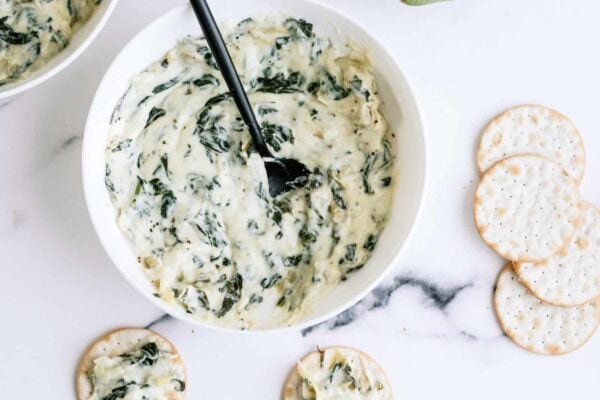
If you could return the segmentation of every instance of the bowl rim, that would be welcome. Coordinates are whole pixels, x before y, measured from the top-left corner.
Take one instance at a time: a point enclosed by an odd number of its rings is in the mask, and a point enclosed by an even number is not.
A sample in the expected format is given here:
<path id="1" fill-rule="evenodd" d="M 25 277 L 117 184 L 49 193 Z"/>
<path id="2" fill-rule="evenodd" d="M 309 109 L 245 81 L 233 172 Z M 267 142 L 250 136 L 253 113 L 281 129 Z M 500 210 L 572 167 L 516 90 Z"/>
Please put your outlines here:
<path id="1" fill-rule="evenodd" d="M 387 46 L 382 43 L 361 23 L 346 13 L 328 4 L 321 3 L 317 0 L 295 0 L 306 4 L 310 7 L 316 7 L 325 9 L 329 12 L 337 14 L 362 31 L 364 35 L 378 44 L 387 57 L 391 60 L 403 79 L 407 96 L 411 98 L 413 104 L 415 124 L 420 128 L 418 134 L 422 143 L 422 176 L 418 190 L 415 211 L 407 230 L 406 237 L 398 249 L 378 275 L 367 285 L 349 299 L 330 311 L 297 323 L 261 329 L 241 329 L 223 326 L 196 319 L 183 314 L 174 313 L 169 304 L 141 290 L 136 283 L 121 271 L 115 255 L 109 248 L 108 244 L 99 233 L 102 229 L 93 214 L 91 196 L 92 189 L 86 179 L 89 166 L 86 157 L 92 122 L 90 116 L 101 100 L 97 90 L 90 106 L 84 130 L 81 164 L 84 196 L 87 210 L 97 237 L 113 265 L 128 283 L 138 293 L 155 305 L 162 311 L 175 319 L 186 322 L 198 327 L 210 329 L 216 332 L 223 332 L 236 334 L 251 335 L 267 333 L 277 333 L 302 330 L 322 323 L 352 307 L 362 300 L 377 286 L 386 278 L 405 252 L 414 234 L 415 229 L 421 217 L 428 186 L 428 174 L 429 156 L 426 131 L 420 104 L 413 87 L 407 78 L 397 59 Z M 155 25 L 177 13 L 189 8 L 189 4 L 182 4 L 174 7 L 153 20 L 138 31 L 124 46 L 113 59 L 98 85 L 97 89 L 104 85 L 106 80 L 115 67 L 114 62 L 129 50 L 130 45 Z"/>
<path id="2" fill-rule="evenodd" d="M 111 15 L 119 0 L 103 0 L 108 2 L 103 14 L 97 24 L 78 46 L 74 48 L 70 54 L 66 58 L 56 65 L 32 79 L 26 78 L 19 84 L 18 79 L 14 87 L 4 90 L 0 89 L 0 99 L 6 99 L 15 96 L 35 87 L 56 75 L 63 70 L 84 52 L 103 29 Z M 58 53 L 54 57 L 58 56 L 62 52 L 69 51 L 69 45 Z M 40 71 L 47 67 L 47 63 L 40 68 Z M 84 23 L 85 24 L 89 23 L 89 20 Z"/>

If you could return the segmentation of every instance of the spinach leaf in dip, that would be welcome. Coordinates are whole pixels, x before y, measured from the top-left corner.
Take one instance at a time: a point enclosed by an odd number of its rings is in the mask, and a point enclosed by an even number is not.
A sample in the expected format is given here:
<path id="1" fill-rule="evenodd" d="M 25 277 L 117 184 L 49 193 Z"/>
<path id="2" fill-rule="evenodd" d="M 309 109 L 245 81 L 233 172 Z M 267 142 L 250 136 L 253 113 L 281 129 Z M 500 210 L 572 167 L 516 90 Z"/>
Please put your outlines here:
<path id="1" fill-rule="evenodd" d="M 73 35 L 82 24 L 87 21 L 101 0 L 0 0 L 0 86 L 24 78 L 47 63 L 50 59 L 66 47 Z"/>
<path id="2" fill-rule="evenodd" d="M 245 20 L 224 30 L 224 36 L 270 148 L 276 155 L 301 160 L 312 172 L 305 187 L 270 198 L 264 165 L 256 151 L 204 39 L 185 37 L 161 59 L 133 77 L 130 86 L 113 111 L 106 151 L 106 185 L 117 211 L 119 228 L 129 238 L 144 273 L 156 289 L 156 296 L 179 307 L 200 321 L 241 329 L 260 329 L 286 325 L 302 317 L 306 309 L 318 303 L 324 293 L 359 270 L 367 262 L 385 225 L 391 203 L 393 183 L 391 133 L 382 114 L 372 66 L 365 49 L 350 43 L 342 47 L 316 35 L 308 21 L 278 16 Z"/>

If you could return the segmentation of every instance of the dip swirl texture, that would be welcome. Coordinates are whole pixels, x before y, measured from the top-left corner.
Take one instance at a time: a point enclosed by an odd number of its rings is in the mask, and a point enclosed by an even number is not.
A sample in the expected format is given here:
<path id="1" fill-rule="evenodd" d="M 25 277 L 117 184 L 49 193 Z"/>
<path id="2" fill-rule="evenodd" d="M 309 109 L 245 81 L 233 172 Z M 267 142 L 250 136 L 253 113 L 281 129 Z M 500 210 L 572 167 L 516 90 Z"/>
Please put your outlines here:
<path id="1" fill-rule="evenodd" d="M 291 324 L 317 303 L 324 293 L 359 270 L 367 261 L 387 220 L 392 198 L 392 154 L 389 128 L 382 114 L 371 63 L 365 50 L 351 43 L 337 48 L 327 39 L 316 36 L 310 23 L 300 19 L 273 16 L 243 21 L 224 30 L 224 37 L 270 148 L 278 156 L 298 159 L 313 171 L 305 187 L 270 198 L 264 164 L 252 146 L 251 139 L 221 77 L 204 38 L 184 38 L 160 60 L 132 78 L 130 86 L 113 112 L 106 152 L 106 186 L 117 211 L 119 228 L 130 240 L 141 267 L 163 301 L 177 305 L 201 321 L 238 329 L 263 329 Z"/>

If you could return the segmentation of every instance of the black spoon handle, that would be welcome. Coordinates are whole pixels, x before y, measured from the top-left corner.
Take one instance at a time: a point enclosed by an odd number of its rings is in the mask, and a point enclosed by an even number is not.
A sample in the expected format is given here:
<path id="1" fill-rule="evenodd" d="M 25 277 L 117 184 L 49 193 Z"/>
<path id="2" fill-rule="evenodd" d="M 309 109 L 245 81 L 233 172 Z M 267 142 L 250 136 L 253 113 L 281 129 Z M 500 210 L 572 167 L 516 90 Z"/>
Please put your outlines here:
<path id="1" fill-rule="evenodd" d="M 199 22 L 212 53 L 244 122 L 247 126 L 253 140 L 254 145 L 258 152 L 263 157 L 273 157 L 264 140 L 252 108 L 223 39 L 219 29 L 213 17 L 206 0 L 190 0 L 192 7 Z"/>

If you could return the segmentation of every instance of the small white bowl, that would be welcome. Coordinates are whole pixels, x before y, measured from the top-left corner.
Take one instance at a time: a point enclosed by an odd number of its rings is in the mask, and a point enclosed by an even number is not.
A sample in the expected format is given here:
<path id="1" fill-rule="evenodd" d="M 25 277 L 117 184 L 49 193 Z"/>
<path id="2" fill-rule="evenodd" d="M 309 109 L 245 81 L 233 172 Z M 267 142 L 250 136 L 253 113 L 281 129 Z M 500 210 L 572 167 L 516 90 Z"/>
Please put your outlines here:
<path id="1" fill-rule="evenodd" d="M 360 300 L 375 287 L 398 260 L 417 220 L 424 193 L 426 172 L 426 151 L 424 130 L 417 104 L 410 87 L 393 56 L 358 23 L 335 9 L 309 0 L 230 0 L 223 2 L 213 2 L 213 13 L 218 20 L 238 21 L 253 16 L 280 13 L 303 18 L 313 23 L 316 33 L 329 37 L 342 46 L 349 38 L 370 49 L 380 94 L 384 102 L 384 114 L 395 134 L 396 172 L 395 196 L 389 221 L 368 263 L 348 280 L 339 284 L 318 303 L 318 308 L 309 310 L 303 319 L 291 326 L 297 329 L 316 324 L 341 312 Z M 156 20 L 135 36 L 118 55 L 106 73 L 97 91 L 88 116 L 84 138 L 82 159 L 84 191 L 92 222 L 102 243 L 113 262 L 126 279 L 149 300 L 171 315 L 199 326 L 230 330 L 198 321 L 175 306 L 167 304 L 153 296 L 154 289 L 144 275 L 128 242 L 117 226 L 116 215 L 104 183 L 105 165 L 105 149 L 110 117 L 117 102 L 127 88 L 130 77 L 145 68 L 173 47 L 178 39 L 188 34 L 202 35 L 190 7 L 182 6 L 171 11 Z M 288 328 L 283 326 L 269 331 Z"/>
<path id="2" fill-rule="evenodd" d="M 65 68 L 84 51 L 99 33 L 107 21 L 117 3 L 117 0 L 103 0 L 98 6 L 89 19 L 75 33 L 71 39 L 69 45 L 40 68 L 30 74 L 27 78 L 6 84 L 0 87 L 0 104 L 4 104 L 19 94 L 29 89 L 34 87 L 50 78 Z"/>

